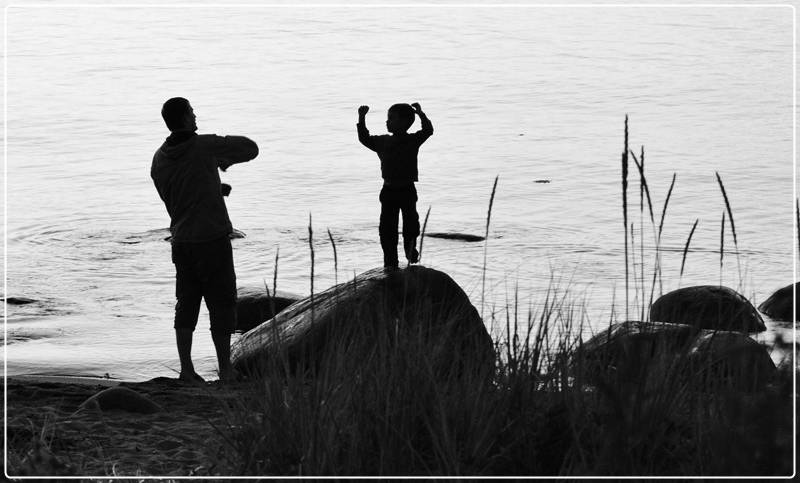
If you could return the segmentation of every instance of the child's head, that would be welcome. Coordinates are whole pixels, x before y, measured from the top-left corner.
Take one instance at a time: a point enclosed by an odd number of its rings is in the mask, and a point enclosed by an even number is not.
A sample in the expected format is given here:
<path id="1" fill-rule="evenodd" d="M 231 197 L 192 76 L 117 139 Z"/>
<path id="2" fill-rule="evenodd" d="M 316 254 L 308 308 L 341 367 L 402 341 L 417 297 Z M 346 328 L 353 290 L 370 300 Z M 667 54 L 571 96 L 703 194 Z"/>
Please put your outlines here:
<path id="1" fill-rule="evenodd" d="M 392 133 L 405 132 L 413 125 L 415 118 L 415 110 L 408 104 L 401 103 L 393 105 L 389 108 L 387 116 L 387 130 Z"/>

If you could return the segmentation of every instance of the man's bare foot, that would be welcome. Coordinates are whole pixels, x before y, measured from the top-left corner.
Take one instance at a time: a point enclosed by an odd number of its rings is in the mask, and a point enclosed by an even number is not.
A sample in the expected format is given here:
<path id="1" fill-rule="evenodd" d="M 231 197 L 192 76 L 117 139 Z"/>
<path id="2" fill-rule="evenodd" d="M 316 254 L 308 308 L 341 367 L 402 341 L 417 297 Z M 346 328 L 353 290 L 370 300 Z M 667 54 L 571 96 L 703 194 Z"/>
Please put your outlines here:
<path id="1" fill-rule="evenodd" d="M 182 381 L 189 382 L 196 382 L 205 383 L 205 381 L 201 376 L 196 373 L 188 374 L 181 372 L 178 379 Z"/>

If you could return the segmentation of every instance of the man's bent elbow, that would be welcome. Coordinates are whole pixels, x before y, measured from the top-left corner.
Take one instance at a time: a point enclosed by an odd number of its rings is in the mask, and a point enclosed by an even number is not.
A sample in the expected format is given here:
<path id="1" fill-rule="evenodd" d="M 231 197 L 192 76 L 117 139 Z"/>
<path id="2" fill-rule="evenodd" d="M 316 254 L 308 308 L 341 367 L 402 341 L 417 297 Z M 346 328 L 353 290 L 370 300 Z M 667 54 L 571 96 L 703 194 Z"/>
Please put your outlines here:
<path id="1" fill-rule="evenodd" d="M 250 160 L 255 159 L 259 153 L 259 149 L 257 144 L 252 140 L 248 138 L 244 138 L 244 147 L 247 154 L 247 159 Z"/>

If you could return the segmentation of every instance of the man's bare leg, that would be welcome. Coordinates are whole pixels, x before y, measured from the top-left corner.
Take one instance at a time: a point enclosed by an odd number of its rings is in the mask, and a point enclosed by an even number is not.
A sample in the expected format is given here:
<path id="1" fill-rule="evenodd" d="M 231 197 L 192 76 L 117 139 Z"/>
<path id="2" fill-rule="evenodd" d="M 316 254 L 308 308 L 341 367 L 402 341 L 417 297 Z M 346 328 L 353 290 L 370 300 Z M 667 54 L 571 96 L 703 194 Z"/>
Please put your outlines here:
<path id="1" fill-rule="evenodd" d="M 238 375 L 232 366 L 230 356 L 230 346 L 231 334 L 223 332 L 212 332 L 212 338 L 216 351 L 218 362 L 220 381 L 235 381 Z"/>
<path id="2" fill-rule="evenodd" d="M 179 380 L 188 381 L 202 381 L 202 378 L 195 372 L 191 356 L 193 337 L 193 329 L 175 329 L 176 335 L 176 343 L 181 367 L 181 371 L 179 376 Z"/>

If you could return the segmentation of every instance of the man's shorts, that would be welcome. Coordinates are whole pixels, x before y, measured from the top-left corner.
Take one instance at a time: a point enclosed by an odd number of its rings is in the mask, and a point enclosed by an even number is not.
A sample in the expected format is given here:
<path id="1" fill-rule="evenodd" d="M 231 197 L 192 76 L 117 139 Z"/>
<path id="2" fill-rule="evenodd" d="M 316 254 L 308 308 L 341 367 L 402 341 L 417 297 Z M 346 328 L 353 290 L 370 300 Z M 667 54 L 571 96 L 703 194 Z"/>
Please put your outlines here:
<path id="1" fill-rule="evenodd" d="M 198 321 L 201 299 L 204 299 L 210 315 L 211 332 L 232 334 L 236 326 L 236 307 L 237 293 L 231 243 L 229 237 L 227 235 L 211 241 L 199 243 L 190 243 L 172 242 L 172 260 L 176 268 L 176 302 L 174 327 L 194 330 Z"/>

